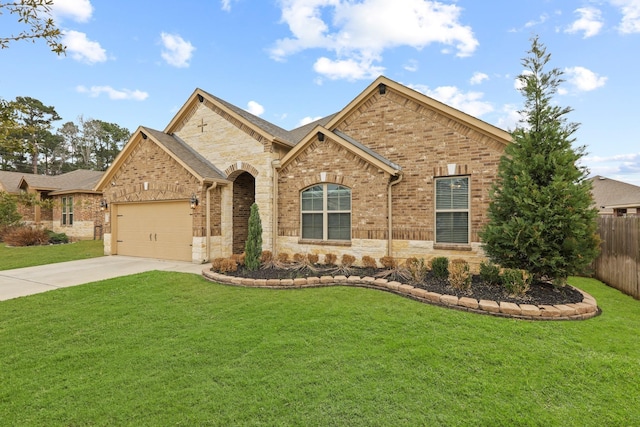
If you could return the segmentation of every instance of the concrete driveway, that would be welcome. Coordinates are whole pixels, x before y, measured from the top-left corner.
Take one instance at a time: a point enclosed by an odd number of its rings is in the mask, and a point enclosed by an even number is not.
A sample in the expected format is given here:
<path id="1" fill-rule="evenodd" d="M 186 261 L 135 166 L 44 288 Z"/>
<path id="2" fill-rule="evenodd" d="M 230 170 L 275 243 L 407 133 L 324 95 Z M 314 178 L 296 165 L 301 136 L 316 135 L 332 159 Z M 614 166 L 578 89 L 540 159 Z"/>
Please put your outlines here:
<path id="1" fill-rule="evenodd" d="M 81 260 L 17 269 L 0 271 L 0 301 L 66 287 L 154 270 L 183 272 L 188 273 L 201 274 L 203 269 L 207 268 L 207 264 L 196 264 L 185 262 L 123 256 L 117 255 Z"/>

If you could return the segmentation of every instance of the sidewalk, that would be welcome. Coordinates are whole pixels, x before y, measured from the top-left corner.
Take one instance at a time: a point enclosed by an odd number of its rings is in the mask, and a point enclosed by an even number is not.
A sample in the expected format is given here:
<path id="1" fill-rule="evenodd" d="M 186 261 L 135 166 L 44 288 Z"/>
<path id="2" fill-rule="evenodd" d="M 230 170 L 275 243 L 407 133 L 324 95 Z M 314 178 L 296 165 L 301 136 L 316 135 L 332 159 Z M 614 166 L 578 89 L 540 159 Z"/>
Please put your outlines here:
<path id="1" fill-rule="evenodd" d="M 66 287 L 154 270 L 182 272 L 200 275 L 207 264 L 196 264 L 185 262 L 123 256 L 116 255 L 31 267 L 0 271 L 0 301 Z"/>

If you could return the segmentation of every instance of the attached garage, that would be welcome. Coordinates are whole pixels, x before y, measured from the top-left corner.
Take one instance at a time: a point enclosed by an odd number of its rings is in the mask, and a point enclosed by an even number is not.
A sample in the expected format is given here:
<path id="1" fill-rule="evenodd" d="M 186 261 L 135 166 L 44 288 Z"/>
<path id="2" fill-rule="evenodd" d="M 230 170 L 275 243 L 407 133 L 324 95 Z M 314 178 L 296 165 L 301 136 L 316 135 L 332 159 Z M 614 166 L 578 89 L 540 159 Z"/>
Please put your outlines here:
<path id="1" fill-rule="evenodd" d="M 116 253 L 122 255 L 184 261 L 192 261 L 192 244 L 193 238 L 191 209 L 188 201 L 163 201 L 157 202 L 125 203 L 114 205 Z"/>

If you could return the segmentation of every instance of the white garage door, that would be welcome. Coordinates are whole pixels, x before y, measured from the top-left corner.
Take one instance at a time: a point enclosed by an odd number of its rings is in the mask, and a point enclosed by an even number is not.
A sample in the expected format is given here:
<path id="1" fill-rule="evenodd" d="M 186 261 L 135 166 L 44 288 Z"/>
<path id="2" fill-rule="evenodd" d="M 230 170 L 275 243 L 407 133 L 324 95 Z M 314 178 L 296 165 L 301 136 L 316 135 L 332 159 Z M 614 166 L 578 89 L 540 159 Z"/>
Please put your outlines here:
<path id="1" fill-rule="evenodd" d="M 161 202 L 118 204 L 116 214 L 116 231 L 117 253 L 121 255 L 188 261 L 192 261 L 192 219 L 189 202 Z"/>

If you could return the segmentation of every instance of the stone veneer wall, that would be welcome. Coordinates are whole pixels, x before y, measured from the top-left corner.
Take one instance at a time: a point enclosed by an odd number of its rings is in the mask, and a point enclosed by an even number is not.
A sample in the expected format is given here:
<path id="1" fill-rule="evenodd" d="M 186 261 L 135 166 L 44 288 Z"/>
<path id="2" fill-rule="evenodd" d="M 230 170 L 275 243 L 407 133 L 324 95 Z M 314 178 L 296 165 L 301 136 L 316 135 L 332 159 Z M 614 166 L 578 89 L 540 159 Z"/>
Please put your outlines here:
<path id="1" fill-rule="evenodd" d="M 53 211 L 52 230 L 59 233 L 64 233 L 71 237 L 85 240 L 94 238 L 94 232 L 99 240 L 102 236 L 102 227 L 106 216 L 100 207 L 100 201 L 103 199 L 101 194 L 76 193 L 62 196 L 55 196 L 53 203 Z M 63 225 L 61 220 L 62 214 L 61 205 L 62 197 L 73 197 L 74 210 L 73 211 L 73 225 Z"/>

